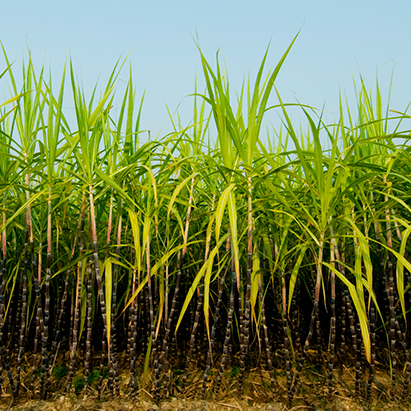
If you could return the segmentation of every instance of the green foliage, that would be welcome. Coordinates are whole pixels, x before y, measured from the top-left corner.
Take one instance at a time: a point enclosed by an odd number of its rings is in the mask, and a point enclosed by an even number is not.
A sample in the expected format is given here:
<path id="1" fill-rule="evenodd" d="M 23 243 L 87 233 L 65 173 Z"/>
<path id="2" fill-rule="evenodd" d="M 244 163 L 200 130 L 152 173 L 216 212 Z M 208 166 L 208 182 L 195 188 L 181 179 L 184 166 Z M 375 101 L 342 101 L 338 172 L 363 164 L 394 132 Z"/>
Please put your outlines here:
<path id="1" fill-rule="evenodd" d="M 100 376 L 100 371 L 98 370 L 94 370 L 89 374 L 88 379 L 88 381 L 90 384 L 98 380 L 99 380 Z"/>
<path id="2" fill-rule="evenodd" d="M 237 366 L 233 366 L 230 371 L 229 374 L 231 378 L 235 378 L 238 377 L 240 370 L 241 369 Z"/>
<path id="3" fill-rule="evenodd" d="M 66 366 L 62 365 L 58 366 L 53 368 L 53 375 L 58 379 L 60 379 L 66 376 L 68 372 L 68 368 Z"/>
<path id="4" fill-rule="evenodd" d="M 24 262 L 34 260 L 28 267 L 27 335 L 31 335 L 37 315 L 33 280 L 39 278 L 42 298 L 57 312 L 62 302 L 63 289 L 69 294 L 64 307 L 69 311 L 80 304 L 79 338 L 83 342 L 88 319 L 92 321 L 92 342 L 101 340 L 100 317 L 105 306 L 103 325 L 110 350 L 115 325 L 128 323 L 134 309 L 140 322 L 142 302 L 153 279 L 157 291 L 156 311 L 145 315 L 150 318 L 151 335 L 144 359 L 142 386 L 150 378 L 153 352 L 158 352 L 157 330 L 164 330 L 165 306 L 169 311 L 178 272 L 183 276 L 178 306 L 171 332 L 179 333 L 201 288 L 204 292 L 203 318 L 210 338 L 210 319 L 214 315 L 216 286 L 226 269 L 226 287 L 236 278 L 241 311 L 250 302 L 253 333 L 262 331 L 262 305 L 269 302 L 274 311 L 269 316 L 291 315 L 293 298 L 304 286 L 319 305 L 329 305 L 331 290 L 348 290 L 359 322 L 366 359 L 371 361 L 370 308 L 372 303 L 384 321 L 384 287 L 389 282 L 395 291 L 391 300 L 394 314 L 402 313 L 401 327 L 406 329 L 409 306 L 407 272 L 411 272 L 409 239 L 411 232 L 411 167 L 409 115 L 383 106 L 379 84 L 371 93 L 361 81 L 355 111 L 341 99 L 337 120 L 327 125 L 322 112 L 307 105 L 284 103 L 274 84 L 296 38 L 271 71 L 265 72 L 269 60 L 267 48 L 253 84 L 244 81 L 234 103 L 227 72 L 216 58 L 215 69 L 199 50 L 206 88 L 202 95 L 195 84 L 193 120 L 187 125 L 170 115 L 174 130 L 147 142 L 140 127 L 143 97 L 137 102 L 133 74 L 122 77 L 123 62 L 118 61 L 98 97 L 96 87 L 88 98 L 70 62 L 68 81 L 64 71 L 57 92 L 30 60 L 16 76 L 5 54 L 7 70 L 0 75 L 3 83 L 8 78 L 11 95 L 0 107 L 0 143 L 1 243 L 5 257 L 4 282 L 4 321 L 12 329 L 19 330 L 21 318 L 12 318 L 22 286 L 20 278 Z M 275 110 L 282 120 L 282 129 L 268 129 L 266 138 L 262 133 L 266 112 Z M 65 365 L 53 368 L 53 375 L 59 380 L 68 373 Z M 85 286 L 89 278 L 97 281 L 89 302 Z M 293 109 L 304 115 L 304 125 L 296 125 L 292 120 Z M 74 124 L 68 124 L 66 108 L 73 106 L 75 114 Z M 240 329 L 236 312 L 232 339 L 239 339 Z M 84 378 L 74 378 L 76 393 L 84 387 Z M 90 384 L 101 378 L 98 369 L 88 376 Z M 228 372 L 231 378 L 239 376 L 239 366 Z M 112 305 L 114 290 L 118 290 L 117 306 Z M 125 84 L 124 94 L 120 97 L 118 83 Z M 63 91 L 70 81 L 72 97 Z M 80 235 L 80 219 L 84 216 L 84 232 Z M 87 317 L 87 303 L 91 304 L 91 319 Z M 247 271 L 251 278 L 247 297 Z M 107 378 L 109 371 L 106 367 L 102 378 Z M 177 266 L 184 254 L 183 267 Z M 184 371 L 174 370 L 177 377 Z"/>
<path id="5" fill-rule="evenodd" d="M 81 378 L 75 377 L 74 380 L 74 388 L 76 393 L 80 392 L 84 387 L 85 381 L 83 377 Z"/>

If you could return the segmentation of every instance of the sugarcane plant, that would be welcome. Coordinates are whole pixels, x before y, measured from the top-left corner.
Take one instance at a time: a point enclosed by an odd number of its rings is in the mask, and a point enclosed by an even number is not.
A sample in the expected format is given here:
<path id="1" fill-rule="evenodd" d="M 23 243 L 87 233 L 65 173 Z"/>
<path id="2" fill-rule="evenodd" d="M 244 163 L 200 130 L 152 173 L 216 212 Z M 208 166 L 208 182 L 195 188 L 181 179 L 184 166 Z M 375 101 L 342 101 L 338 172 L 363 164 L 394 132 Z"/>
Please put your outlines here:
<path id="1" fill-rule="evenodd" d="M 390 395 L 408 397 L 411 377 L 411 358 L 407 320 L 411 287 L 408 239 L 411 234 L 409 120 L 406 110 L 393 110 L 384 105 L 378 81 L 374 92 L 368 91 L 361 77 L 356 112 L 341 97 L 337 121 L 327 122 L 325 112 L 305 104 L 284 102 L 275 84 L 297 35 L 272 69 L 267 71 L 269 48 L 265 52 L 253 85 L 248 77 L 235 97 L 217 53 L 214 68 L 198 46 L 205 87 L 202 93 L 195 78 L 192 121 L 187 124 L 169 110 L 172 131 L 152 139 L 149 130 L 141 130 L 144 94 L 137 100 L 133 72 L 123 75 L 124 60 L 117 61 L 100 94 L 98 82 L 89 97 L 76 76 L 73 62 L 63 69 L 57 92 L 52 85 L 53 76 L 35 70 L 30 54 L 19 77 L 3 48 L 4 67 L 0 81 L 9 85 L 10 97 L 0 104 L 0 184 L 1 202 L 0 305 L 0 392 L 19 397 L 23 386 L 45 400 L 51 391 L 63 389 L 76 395 L 95 393 L 99 397 L 149 394 L 155 402 L 173 395 L 217 398 L 235 386 L 238 396 L 254 396 L 250 378 L 271 398 L 275 395 L 291 407 L 301 384 L 314 366 L 326 375 L 325 389 L 330 396 L 341 388 L 334 369 L 354 376 L 351 384 L 354 394 L 373 402 L 378 370 L 388 370 L 392 383 L 383 388 Z M 294 109 L 303 113 L 303 125 L 296 125 L 292 119 Z M 281 117 L 281 127 L 268 125 L 272 113 Z M 68 100 L 74 108 L 75 120 L 71 122 L 65 109 Z"/>

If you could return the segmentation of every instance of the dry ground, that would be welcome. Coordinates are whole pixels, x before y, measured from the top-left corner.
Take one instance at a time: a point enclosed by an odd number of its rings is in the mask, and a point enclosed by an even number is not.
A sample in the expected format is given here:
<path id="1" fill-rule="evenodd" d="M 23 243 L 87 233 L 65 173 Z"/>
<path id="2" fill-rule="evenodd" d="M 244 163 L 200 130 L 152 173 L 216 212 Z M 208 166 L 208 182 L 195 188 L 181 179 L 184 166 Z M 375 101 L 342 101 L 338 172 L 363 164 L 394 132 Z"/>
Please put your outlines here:
<path id="1" fill-rule="evenodd" d="M 302 376 L 302 380 L 291 408 L 287 407 L 286 386 L 286 377 L 280 373 L 276 376 L 276 386 L 273 393 L 267 384 L 268 374 L 260 370 L 251 370 L 247 376 L 244 397 L 240 399 L 237 392 L 235 375 L 227 373 L 220 393 L 207 392 L 207 400 L 201 400 L 202 373 L 193 375 L 184 394 L 180 392 L 177 384 L 169 398 L 156 404 L 145 389 L 140 389 L 134 400 L 128 394 L 128 376 L 124 374 L 120 379 L 120 397 L 113 398 L 106 388 L 101 401 L 97 400 L 97 392 L 93 386 L 86 397 L 81 393 L 64 393 L 64 379 L 53 383 L 54 391 L 46 401 L 37 400 L 38 394 L 22 390 L 18 399 L 13 400 L 10 394 L 3 392 L 0 401 L 0 410 L 35 411 L 145 411 L 153 410 L 166 411 L 180 410 L 185 411 L 228 411 L 233 410 L 302 411 L 368 411 L 372 410 L 391 411 L 411 411 L 411 403 L 401 397 L 401 383 L 393 388 L 389 378 L 384 372 L 378 371 L 372 390 L 372 399 L 368 401 L 362 398 L 356 398 L 354 393 L 353 369 L 335 370 L 335 383 L 336 391 L 332 396 L 328 396 L 327 387 L 327 379 L 323 372 L 313 367 L 306 367 Z M 179 381 L 177 376 L 173 381 Z"/>
<path id="2" fill-rule="evenodd" d="M 72 396 L 55 395 L 55 399 L 47 401 L 33 400 L 25 400 L 21 399 L 12 403 L 3 398 L 0 406 L 2 410 L 31 411 L 125 411 L 152 411 L 156 410 L 163 411 L 223 411 L 238 410 L 249 411 L 253 410 L 278 411 L 310 410 L 313 411 L 364 411 L 373 410 L 390 411 L 394 410 L 399 411 L 408 411 L 411 409 L 409 404 L 395 402 L 385 403 L 380 401 L 372 403 L 361 403 L 349 398 L 319 399 L 309 404 L 301 404 L 301 400 L 297 400 L 295 405 L 290 409 L 280 402 L 260 403 L 250 403 L 250 401 L 242 400 L 233 398 L 222 401 L 212 401 L 177 399 L 176 398 L 156 404 L 146 400 L 138 399 L 133 401 L 129 398 L 120 398 L 107 401 L 98 401 L 94 398 L 85 398 L 80 399 Z"/>

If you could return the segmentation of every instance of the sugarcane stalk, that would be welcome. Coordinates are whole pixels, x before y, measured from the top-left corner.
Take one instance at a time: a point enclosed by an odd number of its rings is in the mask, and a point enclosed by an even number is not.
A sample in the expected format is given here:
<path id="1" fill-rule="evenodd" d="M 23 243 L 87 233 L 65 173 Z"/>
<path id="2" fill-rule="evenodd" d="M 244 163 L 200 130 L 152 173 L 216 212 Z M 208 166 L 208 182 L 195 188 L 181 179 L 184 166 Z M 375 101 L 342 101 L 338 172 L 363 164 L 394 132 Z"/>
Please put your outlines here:
<path id="1" fill-rule="evenodd" d="M 411 378 L 411 362 L 410 353 L 407 346 L 406 339 L 407 330 L 406 328 L 404 333 L 402 333 L 397 316 L 396 319 L 396 324 L 395 324 L 397 332 L 397 337 L 401 345 L 402 345 L 405 356 L 405 372 L 406 376 L 405 377 L 402 396 L 404 399 L 408 397 L 409 393 L 409 385 Z M 394 220 L 394 223 L 398 239 L 400 243 L 403 241 L 402 234 L 399 226 L 397 220 Z M 407 326 L 406 318 L 404 318 L 405 322 L 405 326 L 407 329 Z M 391 214 L 395 215 L 394 209 Z M 405 272 L 409 275 L 409 271 Z M 404 252 L 404 259 L 406 256 Z"/>
<path id="2" fill-rule="evenodd" d="M 166 367 L 166 363 L 168 354 L 168 345 L 173 317 L 176 310 L 177 300 L 179 292 L 182 272 L 187 250 L 187 246 L 186 245 L 188 241 L 189 228 L 191 217 L 191 212 L 193 199 L 194 181 L 194 176 L 192 176 L 189 200 L 185 224 L 183 244 L 184 244 L 181 253 L 179 251 L 177 258 L 177 273 L 176 282 L 170 312 L 166 321 L 165 322 L 165 330 L 162 345 L 160 357 L 156 371 L 156 389 L 160 389 L 161 379 L 161 369 Z"/>
<path id="3" fill-rule="evenodd" d="M 225 266 L 224 272 L 220 280 L 218 291 L 218 296 L 214 316 L 213 325 L 211 330 L 209 346 L 207 352 L 206 366 L 205 371 L 203 376 L 202 395 L 204 400 L 207 387 L 208 374 L 213 360 L 212 355 L 212 350 L 214 345 L 217 326 L 220 318 L 220 307 L 222 303 L 222 299 L 224 291 L 225 278 L 229 267 Z M 226 242 L 226 250 L 228 254 L 230 247 L 230 236 L 228 236 Z"/>
<path id="4" fill-rule="evenodd" d="M 90 255 L 87 266 L 87 301 L 86 335 L 85 353 L 84 368 L 84 395 L 87 395 L 88 387 L 88 379 L 90 372 L 91 350 L 91 343 L 92 321 L 92 265 L 93 263 Z"/>
<path id="5" fill-rule="evenodd" d="M 72 330 L 72 341 L 71 345 L 70 358 L 68 378 L 66 389 L 67 392 L 69 392 L 71 388 L 72 379 L 74 374 L 74 368 L 76 359 L 76 355 L 78 340 L 79 317 L 80 315 L 81 293 L 82 279 L 82 268 L 83 260 L 84 259 L 80 258 L 77 267 L 77 280 L 75 289 L 74 308 L 74 318 Z M 85 194 L 83 193 L 81 212 L 80 244 L 79 248 L 81 258 L 84 254 L 84 237 L 85 215 Z"/>
<path id="6" fill-rule="evenodd" d="M 263 296 L 262 282 L 261 277 L 261 273 L 259 273 L 259 298 L 261 310 L 261 324 L 263 331 L 264 337 L 263 335 L 265 347 L 266 352 L 267 362 L 270 378 L 270 382 L 272 390 L 274 390 L 274 383 L 275 385 L 274 376 L 274 370 L 271 357 L 271 349 L 269 341 L 268 333 L 268 329 L 266 320 L 265 309 L 265 304 Z"/>
<path id="7" fill-rule="evenodd" d="M 376 357 L 375 353 L 376 337 L 375 333 L 376 317 L 375 310 L 373 302 L 371 302 L 370 315 L 370 329 L 371 351 L 371 360 L 369 366 L 369 375 L 367 387 L 367 399 L 371 401 L 372 389 L 372 383 L 374 378 L 375 372 L 375 357 Z"/>
<path id="8" fill-rule="evenodd" d="M 115 387 L 115 391 L 116 395 L 120 394 L 119 380 L 118 375 L 118 364 L 116 352 L 117 346 L 116 348 L 117 338 L 115 326 L 115 315 L 117 304 L 117 289 L 119 272 L 119 268 L 120 268 L 118 264 L 114 264 L 113 271 L 113 283 L 114 283 L 112 299 L 111 318 L 111 334 L 112 338 L 111 343 L 111 347 L 110 351 L 113 359 L 112 363 L 113 367 L 113 375 Z M 116 254 L 118 258 L 120 255 L 120 248 L 121 240 L 122 222 L 123 199 L 121 199 L 119 214 L 119 218 L 117 230 L 117 241 Z"/>
<path id="9" fill-rule="evenodd" d="M 392 380 L 393 388 L 394 390 L 396 375 L 396 354 L 395 350 L 396 342 L 396 329 L 395 325 L 396 319 L 396 314 L 394 298 L 394 267 L 392 261 L 391 253 L 390 249 L 393 249 L 391 227 L 390 212 L 388 207 L 386 207 L 385 212 L 387 239 L 387 244 L 388 248 L 387 251 L 388 281 L 388 295 L 390 318 L 390 353 L 392 369 Z M 388 197 L 389 196 L 385 195 L 385 202 L 388 203 Z M 384 175 L 384 183 L 387 184 L 386 177 Z M 389 192 L 391 190 L 388 188 Z M 390 184 L 387 185 L 390 187 Z"/>
<path id="10" fill-rule="evenodd" d="M 156 330 L 154 320 L 154 312 L 152 292 L 151 270 L 150 247 L 150 239 L 147 235 L 146 250 L 147 276 L 147 284 L 149 305 L 150 315 L 150 324 L 152 347 L 152 355 L 154 359 L 154 370 L 158 367 L 157 342 L 156 335 Z M 154 392 L 153 390 L 154 399 L 157 400 L 158 398 L 158 390 L 154 384 Z"/>
<path id="11" fill-rule="evenodd" d="M 356 380 L 355 384 L 356 390 L 355 392 L 357 397 L 359 394 L 360 381 L 361 373 L 361 361 L 359 355 L 360 351 L 359 345 L 357 339 L 357 335 L 354 318 L 354 313 L 352 307 L 351 299 L 349 293 L 347 289 L 345 289 L 343 299 L 345 303 L 346 311 L 348 318 L 349 325 L 353 348 L 353 352 L 355 353 L 356 363 Z M 341 261 L 342 261 L 337 244 L 333 236 L 332 242 L 335 255 L 338 265 L 339 270 L 345 277 L 345 268 Z"/>
<path id="12" fill-rule="evenodd" d="M 295 394 L 300 379 L 300 375 L 307 355 L 311 339 L 314 334 L 318 308 L 321 288 L 322 270 L 323 255 L 324 241 L 324 236 L 325 234 L 323 230 L 320 234 L 319 248 L 319 252 L 317 262 L 317 273 L 314 298 L 314 303 L 311 315 L 311 319 L 310 323 L 309 332 L 306 339 L 301 357 L 295 373 L 294 380 L 290 391 L 289 398 L 289 406 L 291 406 L 292 401 Z"/>
<path id="13" fill-rule="evenodd" d="M 295 348 L 299 353 L 302 349 L 301 344 L 301 339 L 299 323 L 299 315 L 297 301 L 296 294 L 298 294 L 298 283 L 296 283 L 295 288 L 295 290 L 292 297 L 291 304 L 292 308 L 291 309 L 291 317 L 290 322 L 295 335 Z"/>
<path id="14" fill-rule="evenodd" d="M 42 344 L 42 363 L 41 386 L 40 391 L 44 401 L 47 396 L 47 390 L 48 384 L 44 387 L 45 379 L 49 384 L 49 360 L 47 347 L 48 343 L 49 333 L 50 304 L 50 289 L 51 267 L 52 238 L 51 202 L 51 198 L 52 192 L 50 187 L 49 189 L 48 206 L 47 245 L 47 263 L 45 283 L 45 296 L 44 319 L 44 328 Z"/>
<path id="15" fill-rule="evenodd" d="M 217 326 L 220 318 L 220 308 L 222 303 L 222 299 L 224 290 L 224 286 L 226 274 L 228 270 L 228 266 L 220 280 L 217 301 L 215 310 L 213 323 L 210 335 L 210 341 L 209 346 L 207 351 L 206 366 L 203 377 L 202 394 L 204 400 L 207 387 L 208 374 L 211 367 L 212 357 L 212 350 L 214 345 Z"/>
<path id="16" fill-rule="evenodd" d="M 246 288 L 244 306 L 244 314 L 243 337 L 241 346 L 240 369 L 238 380 L 238 391 L 241 396 L 243 393 L 243 385 L 246 363 L 248 355 L 250 331 L 251 301 L 250 302 L 251 292 L 251 278 L 253 266 L 253 241 L 252 237 L 253 233 L 252 199 L 252 184 L 251 175 L 248 178 L 248 225 L 247 229 L 248 241 L 247 247 L 248 251 L 247 256 L 247 271 Z"/>
<path id="17" fill-rule="evenodd" d="M 165 324 L 165 330 L 162 345 L 160 357 L 156 373 L 156 381 L 157 389 L 160 389 L 161 379 L 161 371 L 162 367 L 166 368 L 165 367 L 167 359 L 169 335 L 171 330 L 172 321 L 176 308 L 182 272 L 182 267 L 184 263 L 185 254 L 186 253 L 182 252 L 178 254 L 177 261 L 177 271 L 176 282 L 172 301 L 169 315 Z"/>
<path id="18" fill-rule="evenodd" d="M 318 308 L 316 315 L 316 329 L 317 349 L 317 356 L 320 363 L 322 362 L 322 333 L 320 317 L 320 311 Z"/>
<path id="19" fill-rule="evenodd" d="M 22 303 L 20 325 L 19 342 L 19 346 L 17 359 L 16 380 L 13 392 L 13 396 L 16 397 L 18 396 L 20 387 L 20 378 L 22 362 L 22 358 L 24 350 L 25 340 L 26 323 L 27 305 L 27 280 L 28 258 L 28 248 L 29 226 L 28 219 L 26 216 L 25 244 L 24 245 L 24 263 L 22 275 Z"/>
<path id="20" fill-rule="evenodd" d="M 60 302 L 60 307 L 58 311 L 58 316 L 57 323 L 55 328 L 50 356 L 50 363 L 53 364 L 54 362 L 60 335 L 62 328 L 62 321 L 65 309 L 68 293 L 68 288 L 69 282 L 72 272 L 72 268 L 71 268 L 74 258 L 77 242 L 77 232 L 76 232 L 70 257 L 70 261 L 69 266 L 66 273 L 62 298 Z M 81 215 L 79 219 L 78 230 L 79 230 L 81 226 Z"/>
<path id="21" fill-rule="evenodd" d="M 331 299 L 330 303 L 331 307 L 330 332 L 329 343 L 329 347 L 328 374 L 328 391 L 330 395 L 333 390 L 333 373 L 335 353 L 336 329 L 336 309 L 335 305 L 336 297 L 336 292 L 335 273 L 332 269 L 330 274 L 331 280 Z M 331 248 L 330 253 L 331 261 L 331 265 L 335 267 L 335 243 L 334 234 L 331 226 L 330 231 L 332 239 L 331 240 Z"/>
<path id="22" fill-rule="evenodd" d="M 341 346 L 340 352 L 342 355 L 345 351 L 346 345 L 346 327 L 347 329 L 346 322 L 347 316 L 346 305 L 346 301 L 345 294 L 344 292 L 342 297 L 341 314 Z M 342 363 L 341 361 L 341 365 L 342 367 Z"/>
<path id="23" fill-rule="evenodd" d="M 32 375 L 30 385 L 30 390 L 34 392 L 34 383 L 36 378 L 37 360 L 38 341 L 39 341 L 41 331 L 40 330 L 40 319 L 42 315 L 42 308 L 40 291 L 37 286 L 35 289 L 36 299 L 36 321 L 34 341 L 33 351 L 32 368 Z M 38 277 L 41 278 L 42 260 L 41 256 L 42 250 L 42 244 L 40 241 L 39 246 L 38 273 Z M 42 388 L 40 391 L 42 392 Z"/>
<path id="24" fill-rule="evenodd" d="M 285 278 L 285 273 L 283 269 L 281 286 L 282 292 L 282 311 L 283 333 L 284 343 L 285 363 L 285 367 L 287 378 L 287 391 L 289 404 L 291 407 L 292 397 L 292 375 L 291 371 L 290 350 L 290 342 L 288 332 L 287 309 L 287 300 Z"/>
<path id="25" fill-rule="evenodd" d="M 98 399 L 100 399 L 101 395 L 103 376 L 103 369 L 105 354 L 107 332 L 106 309 L 105 298 L 104 293 L 102 287 L 102 282 L 100 272 L 100 268 L 98 256 L 97 238 L 97 234 L 95 212 L 94 202 L 93 195 L 93 189 L 90 184 L 89 191 L 90 210 L 91 218 L 91 226 L 93 247 L 94 263 L 95 274 L 97 283 L 102 318 L 103 320 L 103 326 L 102 347 L 100 369 L 100 376 L 98 386 Z"/>
<path id="26" fill-rule="evenodd" d="M 194 321 L 190 336 L 189 349 L 187 353 L 186 358 L 185 369 L 182 381 L 182 389 L 184 390 L 185 386 L 190 365 L 191 357 L 193 352 L 197 330 L 200 318 L 200 314 L 203 306 L 204 290 L 204 279 L 205 273 L 203 273 L 200 282 L 198 289 L 199 290 L 196 308 L 194 316 Z M 205 252 L 204 263 L 208 262 L 210 248 L 211 236 L 212 232 L 213 231 L 209 230 L 206 240 L 206 248 Z"/>
<path id="27" fill-rule="evenodd" d="M 216 388 L 216 392 L 218 392 L 220 388 L 222 380 L 223 375 L 225 370 L 225 366 L 228 358 L 229 346 L 232 331 L 231 330 L 233 321 L 234 307 L 235 297 L 235 293 L 237 286 L 237 277 L 235 267 L 234 256 L 233 254 L 232 261 L 232 269 L 231 267 L 232 274 L 232 278 L 230 294 L 229 307 L 226 329 L 225 333 L 225 337 L 223 345 L 223 352 L 222 357 L 220 362 L 219 373 L 217 379 Z"/>
<path id="28" fill-rule="evenodd" d="M 356 354 L 356 376 L 355 389 L 356 395 L 360 395 L 362 376 L 363 376 L 362 369 L 362 364 L 361 360 L 362 356 L 361 349 L 362 344 L 361 343 L 361 330 L 359 320 L 358 320 L 356 324 L 357 345 Z"/>
<path id="29" fill-rule="evenodd" d="M 19 347 L 17 361 L 16 383 L 14 387 L 13 395 L 17 398 L 20 388 L 20 379 L 22 360 L 22 356 L 24 351 L 26 327 L 27 303 L 27 284 L 28 258 L 28 242 L 33 243 L 33 236 L 31 218 L 31 209 L 29 204 L 26 211 L 25 228 L 24 261 L 22 277 L 22 296 L 21 315 L 19 339 Z M 29 188 L 30 184 L 30 177 L 28 173 L 26 173 L 25 178 L 26 187 Z M 26 199 L 29 200 L 29 191 L 26 189 Z M 27 162 L 27 154 L 25 154 L 25 159 Z M 35 270 L 33 273 L 35 278 Z"/>
<path id="30" fill-rule="evenodd" d="M 137 310 L 136 298 L 131 303 L 129 313 L 130 311 L 129 332 L 129 336 L 130 372 L 130 394 L 132 398 L 134 398 L 136 385 L 135 378 L 136 348 L 138 331 L 137 328 Z M 134 294 L 135 289 L 136 285 L 136 270 L 134 270 L 132 276 L 132 293 Z"/>
<path id="31" fill-rule="evenodd" d="M 110 323 L 110 339 L 108 347 L 109 376 L 108 387 L 112 396 L 114 393 L 114 365 L 115 359 L 114 359 L 112 350 L 113 346 L 114 321 L 114 314 L 115 313 L 111 312 Z M 112 225 L 113 207 L 113 197 L 112 193 L 110 197 L 109 212 L 108 225 L 106 245 L 107 251 L 106 256 L 107 260 L 111 254 L 110 248 L 111 238 Z M 115 283 L 115 279 L 113 275 L 112 281 L 113 285 Z M 111 310 L 113 309 L 113 305 L 111 302 Z"/>
<path id="32" fill-rule="evenodd" d="M 2 234 L 1 254 L 0 275 L 0 389 L 3 381 L 2 372 L 3 374 L 3 368 L 5 369 L 12 391 L 14 391 L 14 386 L 9 361 L 6 344 L 4 340 L 5 314 L 5 290 L 6 286 L 7 254 L 7 240 L 6 229 L 3 229 Z M 5 210 L 6 206 L 6 198 L 4 194 L 3 199 L 2 222 L 3 228 L 6 223 L 6 214 Z"/>

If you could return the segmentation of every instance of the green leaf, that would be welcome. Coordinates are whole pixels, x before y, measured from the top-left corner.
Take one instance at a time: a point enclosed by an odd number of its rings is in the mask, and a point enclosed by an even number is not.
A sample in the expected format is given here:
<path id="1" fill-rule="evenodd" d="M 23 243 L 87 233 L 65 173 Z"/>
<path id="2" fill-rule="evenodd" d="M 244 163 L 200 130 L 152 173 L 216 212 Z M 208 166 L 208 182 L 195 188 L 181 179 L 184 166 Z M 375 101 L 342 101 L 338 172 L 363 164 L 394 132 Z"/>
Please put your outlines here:
<path id="1" fill-rule="evenodd" d="M 290 277 L 289 286 L 288 307 L 288 313 L 290 312 L 291 304 L 297 278 L 298 274 L 301 264 L 306 252 L 308 245 L 304 244 L 301 248 L 298 258 L 293 267 L 293 269 Z"/>
<path id="2" fill-rule="evenodd" d="M 339 271 L 329 263 L 323 262 L 323 264 L 336 274 L 339 279 L 347 286 L 356 309 L 360 325 L 365 352 L 365 355 L 368 362 L 371 362 L 371 345 L 368 325 L 368 321 L 366 311 L 364 311 L 364 304 L 357 292 L 357 288 Z"/>

